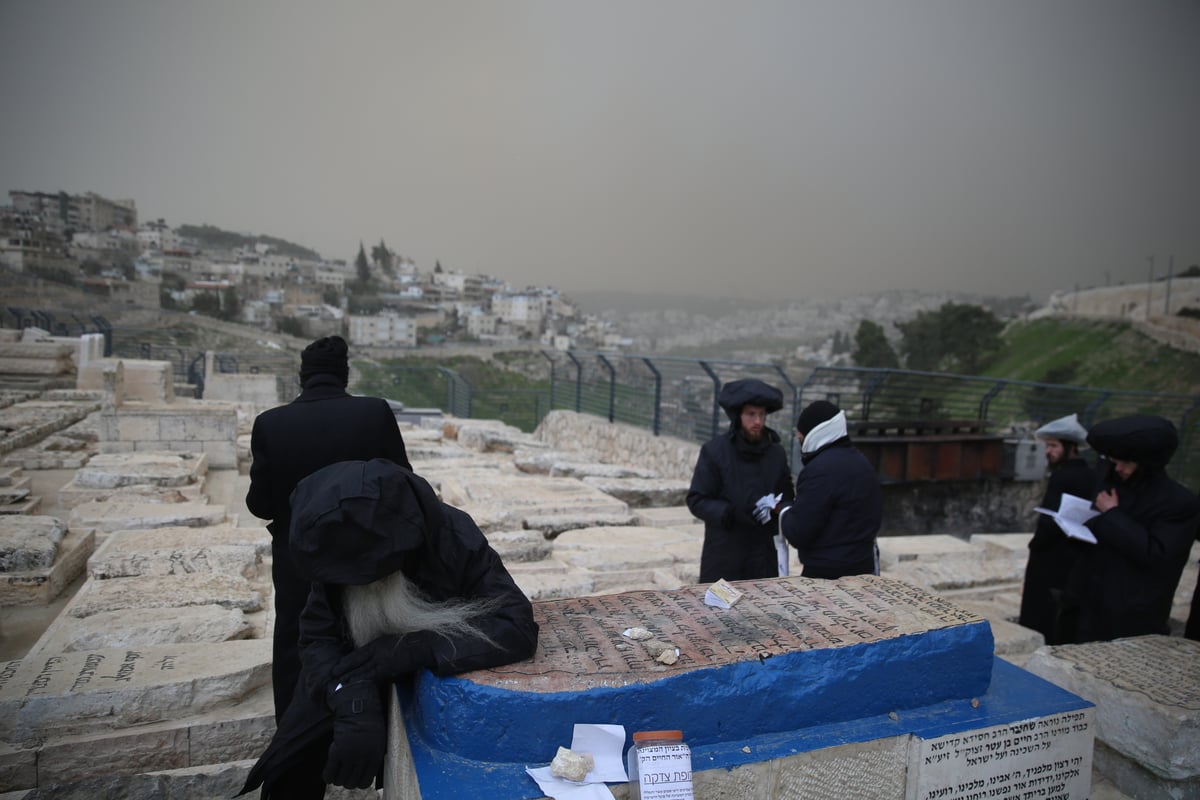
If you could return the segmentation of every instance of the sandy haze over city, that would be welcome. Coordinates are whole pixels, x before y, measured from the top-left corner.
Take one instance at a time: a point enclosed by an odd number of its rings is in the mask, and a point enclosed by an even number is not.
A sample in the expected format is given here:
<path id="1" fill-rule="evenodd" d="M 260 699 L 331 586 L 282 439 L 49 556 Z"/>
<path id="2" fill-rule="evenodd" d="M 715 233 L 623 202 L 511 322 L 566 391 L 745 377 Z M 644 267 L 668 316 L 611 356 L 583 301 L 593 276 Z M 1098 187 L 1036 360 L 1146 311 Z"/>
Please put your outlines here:
<path id="1" fill-rule="evenodd" d="M 574 291 L 662 292 L 775 300 L 902 288 L 1043 296 L 1055 288 L 1145 280 L 1152 255 L 1157 276 L 1200 262 L 1200 3 L 1085 0 L 794 2 L 354 2 L 342 4 L 265 0 L 203 2 L 0 0 L 0 107 L 4 108 L 0 190 L 86 192 L 136 200 L 140 216 L 279 236 L 346 260 L 380 240 L 417 262 Z"/>

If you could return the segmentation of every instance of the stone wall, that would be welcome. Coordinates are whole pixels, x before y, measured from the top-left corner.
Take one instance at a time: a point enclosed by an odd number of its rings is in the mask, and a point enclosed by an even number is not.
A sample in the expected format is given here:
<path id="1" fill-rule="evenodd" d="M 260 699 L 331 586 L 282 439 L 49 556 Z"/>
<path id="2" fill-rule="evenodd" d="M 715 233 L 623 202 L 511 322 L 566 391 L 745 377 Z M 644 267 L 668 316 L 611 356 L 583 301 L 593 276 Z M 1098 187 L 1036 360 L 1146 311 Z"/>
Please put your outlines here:
<path id="1" fill-rule="evenodd" d="M 555 410 L 548 413 L 539 425 L 534 434 L 538 439 L 558 449 L 585 452 L 608 463 L 626 465 L 654 471 L 664 478 L 690 481 L 699 452 L 699 445 L 669 436 L 656 436 L 647 430 L 623 423 L 610 422 L 600 417 L 564 410 Z"/>

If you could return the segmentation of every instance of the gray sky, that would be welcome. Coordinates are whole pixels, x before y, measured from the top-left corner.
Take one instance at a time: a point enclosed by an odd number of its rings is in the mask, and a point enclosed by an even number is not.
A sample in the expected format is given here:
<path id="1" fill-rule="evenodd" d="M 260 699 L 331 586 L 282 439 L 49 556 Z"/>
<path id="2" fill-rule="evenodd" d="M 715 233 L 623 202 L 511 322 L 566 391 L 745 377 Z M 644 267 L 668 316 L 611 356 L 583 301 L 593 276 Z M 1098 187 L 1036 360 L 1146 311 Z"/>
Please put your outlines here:
<path id="1" fill-rule="evenodd" d="M 850 0 L 762 2 L 655 0 L 454 2 L 247 0 L 0 0 L 0 189 L 84 192 L 137 200 L 139 216 L 281 236 L 345 260 L 381 239 L 424 269 L 443 266 L 571 290 L 657 291 L 781 299 L 907 288 L 1043 295 L 1056 288 L 1145 279 L 1152 254 L 1159 274 L 1200 262 L 1200 3 L 1195 0 Z"/>

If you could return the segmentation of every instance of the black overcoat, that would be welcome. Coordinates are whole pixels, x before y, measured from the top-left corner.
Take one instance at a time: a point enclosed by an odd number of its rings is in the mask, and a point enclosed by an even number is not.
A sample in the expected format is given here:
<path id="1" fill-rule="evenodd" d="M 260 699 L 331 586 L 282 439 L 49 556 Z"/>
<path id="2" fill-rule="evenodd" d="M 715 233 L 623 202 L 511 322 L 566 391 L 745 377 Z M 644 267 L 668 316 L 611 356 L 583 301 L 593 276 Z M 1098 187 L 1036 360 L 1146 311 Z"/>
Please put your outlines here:
<path id="1" fill-rule="evenodd" d="M 1122 481 L 1112 469 L 1100 485 L 1100 492 L 1115 487 L 1119 505 L 1085 523 L 1098 540 L 1074 569 L 1074 587 L 1081 601 L 1076 642 L 1099 641 L 1149 634 L 1168 635 L 1171 604 L 1200 522 L 1200 499 L 1169 477 L 1161 467 L 1139 467 L 1130 481 Z"/>
<path id="2" fill-rule="evenodd" d="M 336 376 L 318 375 L 308 379 L 301 394 L 289 404 L 268 410 L 256 417 L 251 436 L 250 486 L 246 499 L 247 509 L 258 518 L 270 521 L 267 526 L 272 536 L 272 574 L 275 596 L 272 675 L 276 720 L 280 719 L 292 695 L 300 669 L 298 649 L 299 615 L 307 598 L 309 583 L 298 577 L 287 549 L 290 524 L 290 496 L 301 479 L 321 468 L 337 462 L 383 458 L 410 469 L 405 447 L 392 407 L 382 398 L 350 396 Z"/>
<path id="3" fill-rule="evenodd" d="M 489 599 L 496 603 L 487 615 L 473 621 L 488 640 L 461 634 L 437 635 L 424 631 L 389 638 L 389 649 L 405 652 L 409 671 L 427 669 L 442 676 L 529 659 L 536 651 L 538 628 L 531 605 L 471 517 L 460 509 L 438 502 L 421 478 L 377 461 L 367 464 L 368 480 L 383 471 L 383 488 L 395 487 L 379 500 L 383 510 L 364 505 L 349 505 L 341 523 L 363 527 L 436 518 L 436 525 L 426 526 L 411 551 L 406 543 L 402 571 L 430 600 Z M 341 612 L 342 586 L 314 583 L 300 620 L 302 670 L 300 686 L 270 745 L 251 772 L 242 793 L 263 784 L 263 798 L 284 797 L 297 790 L 315 798 L 321 794 L 319 787 L 297 786 L 296 773 L 318 782 L 332 738 L 332 717 L 324 701 L 337 661 L 355 650 Z M 300 484 L 293 505 L 302 509 L 307 500 L 328 488 L 313 482 L 326 473 L 336 474 L 336 466 Z M 378 665 L 385 688 L 406 675 L 387 673 L 388 665 Z M 417 495 L 394 484 L 394 480 L 421 484 Z M 332 542 L 330 558 L 348 558 L 335 550 L 345 543 Z M 433 503 L 440 513 L 431 514 L 425 509 Z M 276 788 L 286 784 L 288 792 Z"/>
<path id="4" fill-rule="evenodd" d="M 797 548 L 805 576 L 831 579 L 848 575 L 877 572 L 876 541 L 883 520 L 883 495 L 876 472 L 868 460 L 844 437 L 805 457 L 806 463 L 797 478 L 794 501 L 790 509 L 781 514 L 780 530 L 791 545 Z"/>
<path id="5" fill-rule="evenodd" d="M 1019 624 L 1042 633 L 1047 644 L 1061 644 L 1064 634 L 1059 630 L 1060 594 L 1065 589 L 1075 561 L 1086 553 L 1087 543 L 1068 537 L 1051 517 L 1039 513 L 1034 534 L 1029 543 L 1029 554 L 1024 579 L 1019 617 Z M 1063 494 L 1070 494 L 1090 501 L 1095 497 L 1096 472 L 1082 457 L 1069 458 L 1051 469 L 1040 507 L 1057 511 Z"/>
<path id="6" fill-rule="evenodd" d="M 777 559 L 773 538 L 776 532 L 774 524 L 762 525 L 753 518 L 755 502 L 766 494 L 782 494 L 784 504 L 791 500 L 793 492 L 787 458 L 776 431 L 764 427 L 762 440 L 754 444 L 747 442 L 736 426 L 703 445 L 694 470 L 686 502 L 693 515 L 703 521 L 705 530 L 701 559 L 700 583 L 710 583 L 722 578 L 733 580 L 773 577 L 778 574 Z"/>

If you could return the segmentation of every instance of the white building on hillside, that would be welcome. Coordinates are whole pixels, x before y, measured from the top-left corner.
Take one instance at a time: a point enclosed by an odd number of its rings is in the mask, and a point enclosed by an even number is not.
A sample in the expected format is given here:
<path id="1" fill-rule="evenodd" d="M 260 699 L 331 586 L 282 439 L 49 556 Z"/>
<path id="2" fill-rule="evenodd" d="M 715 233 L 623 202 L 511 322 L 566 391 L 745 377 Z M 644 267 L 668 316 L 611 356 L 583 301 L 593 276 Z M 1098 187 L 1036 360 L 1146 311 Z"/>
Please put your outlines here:
<path id="1" fill-rule="evenodd" d="M 348 333 L 351 344 L 363 346 L 371 345 L 417 347 L 417 321 L 412 317 L 402 316 L 393 312 L 384 312 L 377 315 L 349 315 L 348 320 Z"/>

